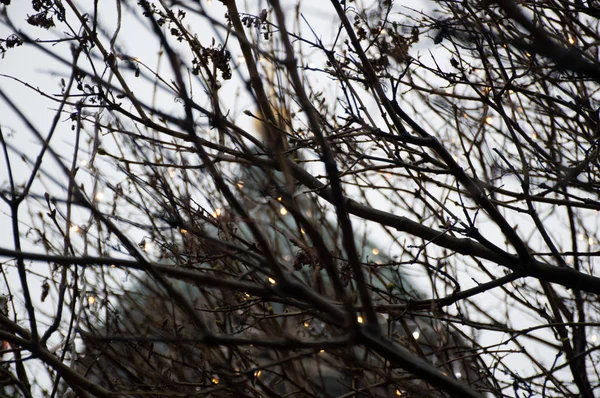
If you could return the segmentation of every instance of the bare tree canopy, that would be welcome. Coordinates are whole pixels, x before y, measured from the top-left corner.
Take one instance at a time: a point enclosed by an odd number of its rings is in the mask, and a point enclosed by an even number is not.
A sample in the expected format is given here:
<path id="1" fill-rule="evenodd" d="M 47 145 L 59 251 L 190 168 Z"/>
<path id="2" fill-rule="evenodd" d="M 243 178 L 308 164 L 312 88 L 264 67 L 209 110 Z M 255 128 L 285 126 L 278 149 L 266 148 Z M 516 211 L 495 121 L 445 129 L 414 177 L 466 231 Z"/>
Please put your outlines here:
<path id="1" fill-rule="evenodd" d="M 600 6 L 592 1 L 380 1 L 92 0 L 0 0 L 0 274 L 0 395 L 10 397 L 393 397 L 593 397 L 599 394 L 600 279 L 593 267 L 600 250 L 600 201 Z"/>

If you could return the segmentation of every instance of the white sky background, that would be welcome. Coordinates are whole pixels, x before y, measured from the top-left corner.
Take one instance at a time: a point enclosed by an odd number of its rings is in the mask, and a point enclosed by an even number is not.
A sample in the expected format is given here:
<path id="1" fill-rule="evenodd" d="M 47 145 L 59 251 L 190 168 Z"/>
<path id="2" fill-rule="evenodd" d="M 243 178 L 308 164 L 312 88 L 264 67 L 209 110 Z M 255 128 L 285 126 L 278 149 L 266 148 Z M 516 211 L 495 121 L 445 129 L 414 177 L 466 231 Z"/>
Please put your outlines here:
<path id="1" fill-rule="evenodd" d="M 60 78 L 69 76 L 67 68 L 31 46 L 25 46 L 7 51 L 6 58 L 0 61 L 0 74 L 19 78 L 44 92 L 60 94 Z M 0 86 L 28 115 L 35 115 L 31 122 L 45 135 L 58 105 L 52 103 L 7 77 L 0 77 Z M 125 55 L 138 58 L 152 69 L 156 69 L 158 42 L 150 32 L 137 21 L 128 17 L 123 23 L 118 43 L 125 46 L 123 50 Z M 40 148 L 39 144 L 13 112 L 3 105 L 0 109 L 0 121 L 5 136 L 11 136 L 9 141 L 34 159 Z M 332 28 L 337 26 L 333 10 L 327 2 L 304 0 L 303 7 L 306 17 L 326 43 L 332 36 Z M 508 316 L 511 327 L 520 328 L 531 326 L 532 322 L 519 311 L 509 312 L 506 305 L 498 305 L 499 301 L 494 291 L 481 296 L 481 305 L 498 319 L 503 320 Z M 13 0 L 13 4 L 7 7 L 8 14 L 16 24 L 34 37 L 47 38 L 55 37 L 54 33 L 28 27 L 22 18 L 33 13 L 30 1 Z M 70 161 L 72 154 L 72 138 L 71 123 L 66 122 L 59 125 L 52 147 Z M 8 207 L 0 201 L 0 240 L 2 246 L 12 248 L 12 232 Z M 438 62 L 443 59 L 442 52 L 433 47 L 431 39 L 423 37 L 414 49 L 424 62 L 432 54 L 436 55 Z M 116 19 L 114 1 L 100 0 L 102 22 L 109 29 L 114 28 Z M 128 79 L 137 97 L 149 102 L 153 94 L 150 85 L 142 80 Z M 521 376 L 532 372 L 530 361 L 513 354 L 507 361 Z M 17 181 L 24 181 L 29 175 L 30 166 L 24 164 L 16 155 L 11 160 Z M 51 298 L 43 304 L 39 301 L 41 280 L 31 282 L 32 293 L 37 305 L 45 311 L 52 313 Z M 252 102 L 242 96 L 235 109 L 237 121 L 250 127 L 251 123 L 242 113 Z M 475 286 L 472 279 L 487 280 L 480 275 L 472 275 L 472 268 L 465 268 L 460 280 L 463 289 Z M 172 112 L 181 112 L 181 108 L 172 97 L 159 98 L 161 109 Z M 388 237 L 378 228 L 372 226 L 368 229 L 374 233 L 374 241 L 383 242 L 382 249 L 394 246 Z M 49 171 L 65 185 L 67 181 L 57 166 L 50 163 L 50 157 L 46 156 L 43 169 Z M 489 332 L 482 332 L 480 336 L 482 345 L 498 343 L 507 337 Z M 423 1 L 397 1 L 396 6 L 430 10 L 433 6 Z M 238 85 L 236 71 L 233 80 L 224 84 L 221 94 L 228 93 L 236 99 Z M 59 197 L 65 197 L 56 186 L 45 186 L 35 183 L 33 193 L 43 194 L 46 190 Z M 208 45 L 213 36 L 212 28 L 196 29 L 202 43 Z M 216 0 L 208 9 L 220 20 L 225 12 L 224 7 Z M 258 15 L 261 9 L 266 7 L 266 2 L 248 2 L 247 11 Z M 19 297 L 19 282 L 12 268 L 9 273 L 13 294 Z M 29 221 L 26 212 L 26 206 L 22 206 L 20 215 L 24 223 L 21 231 L 25 232 Z M 55 47 L 57 52 L 69 58 L 68 46 L 62 44 Z M 25 244 L 24 250 L 42 252 L 43 248 Z M 143 234 L 132 229 L 131 233 L 135 242 L 140 240 Z M 495 232 L 491 238 L 502 246 L 503 237 Z M 0 26 L 0 38 L 12 33 L 4 26 Z M 527 348 L 533 351 L 545 349 L 535 343 Z M 508 185 L 515 185 L 515 179 L 505 178 L 502 182 Z M 2 189 L 9 187 L 5 182 L 6 173 L 2 171 Z M 4 157 L 0 155 L 0 171 L 5 169 Z M 38 263 L 41 274 L 48 271 L 45 265 Z M 386 203 L 377 201 L 377 194 L 372 194 L 373 203 Z M 594 224 L 597 232 L 597 220 L 591 217 L 589 222 Z M 91 1 L 79 1 L 78 4 L 91 5 Z M 311 35 L 306 27 L 302 27 L 304 35 Z M 192 16 L 188 14 L 187 23 L 193 23 Z M 553 356 L 548 356 L 546 363 L 554 361 Z M 230 47 L 236 60 L 236 49 Z M 168 67 L 165 62 L 161 70 L 166 71 Z M 526 231 L 527 225 L 522 222 L 521 228 Z M 537 334 L 543 336 L 548 331 L 541 331 Z M 454 208 L 455 214 L 461 214 L 458 208 Z M 224 105 L 233 106 L 233 101 Z M 388 254 L 395 254 L 392 248 Z M 85 155 L 80 161 L 86 161 Z M 538 318 L 534 324 L 540 323 Z"/>

